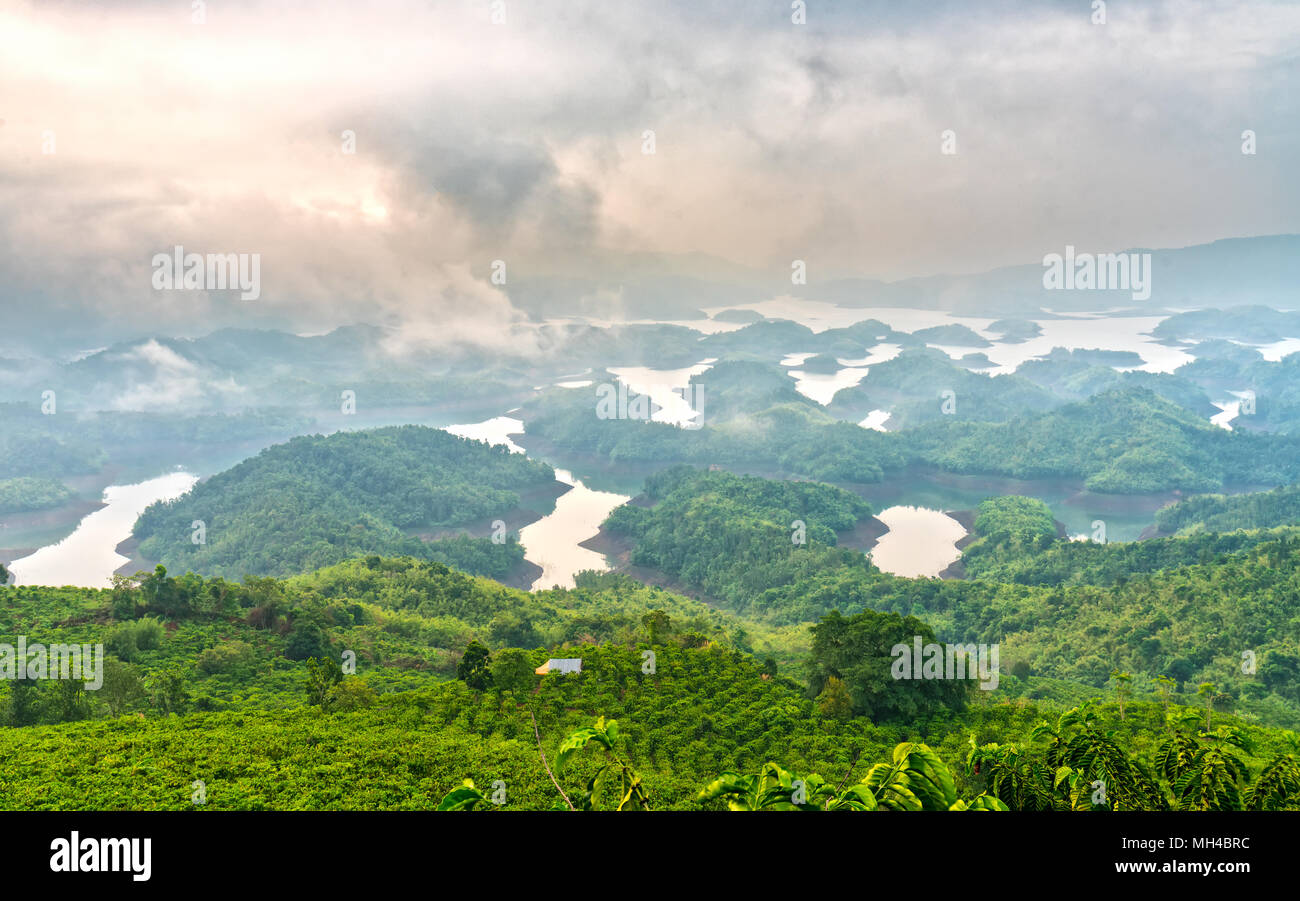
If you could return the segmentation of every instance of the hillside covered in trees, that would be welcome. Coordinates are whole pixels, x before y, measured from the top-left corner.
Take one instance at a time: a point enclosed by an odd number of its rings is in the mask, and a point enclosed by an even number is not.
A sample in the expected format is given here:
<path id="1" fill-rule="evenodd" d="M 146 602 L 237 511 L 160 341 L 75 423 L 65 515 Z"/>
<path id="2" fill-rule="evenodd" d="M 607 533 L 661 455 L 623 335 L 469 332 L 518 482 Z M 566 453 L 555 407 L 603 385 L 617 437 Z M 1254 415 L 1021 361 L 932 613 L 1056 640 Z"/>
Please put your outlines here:
<path id="1" fill-rule="evenodd" d="M 639 462 L 713 464 L 778 471 L 790 477 L 845 483 L 875 483 L 917 464 L 953 473 L 1033 479 L 1073 479 L 1091 492 L 1122 495 L 1220 491 L 1229 486 L 1286 485 L 1300 480 L 1300 441 L 1291 435 L 1224 430 L 1164 395 L 1179 396 L 1173 386 L 1151 379 L 1122 380 L 1080 400 L 1054 402 L 1042 397 L 1029 379 L 963 374 L 951 397 L 952 415 L 946 415 L 940 384 L 946 384 L 930 357 L 920 352 L 881 365 L 890 378 L 840 393 L 832 410 L 857 417 L 896 396 L 907 399 L 898 410 L 908 428 L 886 434 L 837 419 L 819 406 L 782 396 L 777 385 L 746 390 L 731 380 L 766 386 L 731 366 L 714 377 L 694 377 L 718 392 L 717 408 L 706 405 L 703 427 L 691 431 L 633 418 L 593 417 L 594 401 L 583 389 L 547 393 L 523 407 L 528 434 L 558 449 L 596 456 L 612 463 Z M 925 396 L 890 393 L 905 390 L 910 380 L 926 386 Z"/>
<path id="2" fill-rule="evenodd" d="M 177 570 L 238 579 L 244 575 L 284 575 L 313 569 L 363 554 L 404 554 L 428 557 L 433 553 L 416 533 L 474 524 L 482 527 L 515 511 L 530 492 L 540 497 L 555 486 L 553 468 L 506 450 L 425 427 L 407 426 L 297 438 L 269 449 L 231 469 L 208 478 L 178 499 L 153 505 L 142 514 L 134 529 L 143 556 Z M 453 546 L 442 553 L 465 552 Z"/>
<path id="3" fill-rule="evenodd" d="M 155 573 L 103 590 L 0 588 L 2 628 L 68 642 L 103 640 L 109 651 L 101 690 L 85 691 L 79 682 L 7 682 L 0 690 L 4 764 L 0 807 L 32 809 L 185 809 L 199 780 L 211 809 L 531 809 L 604 808 L 921 810 L 1294 809 L 1300 804 L 1294 733 L 1264 727 L 1171 689 L 1149 697 L 1121 682 L 1092 701 L 1041 677 L 1007 672 L 997 693 L 966 685 L 882 681 L 893 641 L 927 628 L 891 612 L 827 617 L 818 627 L 805 664 L 790 671 L 738 647 L 738 622 L 685 598 L 612 576 L 590 579 L 579 589 L 529 595 L 414 559 L 357 560 L 287 580 L 259 579 L 243 584 Z M 581 658 L 580 675 L 538 675 L 533 670 L 550 655 Z M 1098 777 L 1110 787 L 1100 803 L 1091 784 Z M 1030 700 L 1034 685 L 1058 695 Z"/>
<path id="4" fill-rule="evenodd" d="M 848 528 L 869 509 L 852 495 L 829 486 L 785 482 L 787 488 L 764 487 L 765 480 L 672 469 L 646 482 L 647 507 L 625 506 L 610 516 L 605 528 L 630 540 L 629 561 L 693 595 L 786 635 L 833 612 L 889 611 L 923 620 L 942 641 L 1000 643 L 1005 667 L 1102 689 L 1117 671 L 1129 673 L 1140 688 L 1154 693 L 1162 678 L 1193 686 L 1212 681 L 1238 709 L 1289 728 L 1300 724 L 1300 616 L 1300 527 L 1220 534 L 1202 533 L 1144 541 L 1099 544 L 1060 537 L 1047 506 L 1032 498 L 994 497 L 981 505 L 962 559 L 968 579 L 908 579 L 881 572 L 861 552 L 838 546 L 836 530 Z M 793 544 L 789 523 L 801 517 L 807 522 L 807 544 Z M 1245 674 L 1241 664 L 1247 651 L 1258 667 Z M 799 505 L 781 493 L 797 490 L 806 499 Z"/>

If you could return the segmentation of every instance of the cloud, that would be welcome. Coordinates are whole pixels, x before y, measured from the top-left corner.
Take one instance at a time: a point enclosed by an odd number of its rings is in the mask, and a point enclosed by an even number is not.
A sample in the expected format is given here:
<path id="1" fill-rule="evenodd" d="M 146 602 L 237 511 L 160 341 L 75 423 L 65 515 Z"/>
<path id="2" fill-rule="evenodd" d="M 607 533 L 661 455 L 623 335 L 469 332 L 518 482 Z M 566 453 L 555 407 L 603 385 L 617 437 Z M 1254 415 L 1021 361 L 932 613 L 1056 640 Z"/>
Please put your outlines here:
<path id="1" fill-rule="evenodd" d="M 245 389 L 236 383 L 232 377 L 216 378 L 172 348 L 150 339 L 115 355 L 119 361 L 129 365 L 115 368 L 124 383 L 117 385 L 97 384 L 92 404 L 106 409 L 126 411 L 145 410 L 193 410 L 205 407 L 215 401 L 223 403 L 235 400 L 245 393 Z"/>
<path id="2" fill-rule="evenodd" d="M 0 302 L 14 327 L 88 331 L 97 337 L 155 329 L 197 335 L 227 325 L 281 325 L 311 332 L 354 321 L 402 322 L 425 342 L 463 341 L 493 347 L 517 339 L 522 315 L 487 278 L 492 260 L 504 259 L 516 275 L 544 269 L 581 277 L 600 259 L 623 254 L 707 254 L 779 276 L 795 258 L 807 260 L 812 278 L 851 274 L 892 278 L 1035 261 L 1050 247 L 1176 246 L 1231 235 L 1300 231 L 1296 170 L 1300 9 L 1282 2 L 1196 0 L 1111 4 L 1106 26 L 1091 25 L 1088 4 L 1019 2 L 914 4 L 809 2 L 807 27 L 790 23 L 788 3 L 506 1 L 506 24 L 492 25 L 486 2 L 208 3 L 206 25 L 191 24 L 186 3 L 53 4 L 0 0 L 0 80 L 8 87 L 0 130 Z M 178 244 L 192 251 L 261 253 L 263 298 L 251 305 L 224 293 L 156 292 L 149 287 L 149 258 Z M 1258 132 L 1259 155 L 1240 154 L 1240 132 Z M 958 154 L 939 154 L 940 132 L 956 132 Z M 356 154 L 343 153 L 343 131 L 355 133 Z M 646 130 L 655 132 L 655 154 L 641 153 Z"/>
<path id="3" fill-rule="evenodd" d="M 158 370 L 169 375 L 190 374 L 198 371 L 198 367 L 191 361 L 186 359 L 172 349 L 161 344 L 156 340 L 151 339 L 123 353 L 121 357 L 125 360 L 138 360 L 146 363 Z"/>

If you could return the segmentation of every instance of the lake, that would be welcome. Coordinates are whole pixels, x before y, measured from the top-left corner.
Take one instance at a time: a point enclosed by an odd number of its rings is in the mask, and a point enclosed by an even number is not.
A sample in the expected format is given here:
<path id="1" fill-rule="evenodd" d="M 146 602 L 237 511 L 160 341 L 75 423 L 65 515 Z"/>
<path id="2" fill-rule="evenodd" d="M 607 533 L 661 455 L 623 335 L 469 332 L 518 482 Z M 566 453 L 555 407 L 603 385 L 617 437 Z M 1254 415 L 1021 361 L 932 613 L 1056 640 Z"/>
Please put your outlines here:
<path id="1" fill-rule="evenodd" d="M 1067 483 L 912 473 L 898 475 L 860 492 L 882 510 L 878 516 L 891 528 L 872 552 L 879 567 L 903 575 L 936 575 L 960 555 L 953 546 L 965 534 L 961 525 L 940 511 L 972 509 L 986 496 L 1018 492 L 1043 499 L 1071 534 L 1088 534 L 1097 520 L 1105 521 L 1110 540 L 1134 540 L 1151 521 L 1156 508 L 1174 498 L 1123 498 L 1093 495 Z M 1108 316 L 1096 314 L 1066 314 L 1036 320 L 1044 334 L 1023 342 L 1005 342 L 987 331 L 991 319 L 950 315 L 941 311 L 888 308 L 850 308 L 782 298 L 745 307 L 800 322 L 817 332 L 873 318 L 904 331 L 951 323 L 963 324 L 991 340 L 993 347 L 979 349 L 993 362 L 991 373 L 1007 372 L 1054 347 L 1133 350 L 1142 357 L 1141 369 L 1167 373 L 1191 358 L 1183 351 L 1154 342 L 1148 333 L 1164 316 Z M 127 561 L 114 550 L 128 536 L 140 512 L 151 503 L 180 495 L 197 480 L 190 472 L 177 472 L 135 483 L 109 486 L 103 493 L 106 506 L 85 516 L 70 536 L 11 563 L 18 584 L 106 586 L 113 571 Z M 532 587 L 571 586 L 577 570 L 607 568 L 604 557 L 579 545 L 596 533 L 605 516 L 638 489 L 640 479 L 632 473 L 592 472 L 587 474 L 606 491 L 594 489 L 567 469 L 556 468 L 556 478 L 572 487 L 558 498 L 552 511 L 520 531 L 527 559 L 544 569 Z M 695 416 L 690 404 L 676 392 L 715 362 L 706 358 L 692 367 L 659 370 L 641 366 L 609 367 L 609 372 L 636 392 L 648 394 L 659 407 L 655 420 L 680 425 Z M 879 344 L 860 359 L 839 358 L 841 368 L 833 373 L 809 373 L 798 367 L 813 354 L 793 351 L 781 360 L 800 393 L 826 405 L 837 391 L 870 378 L 870 368 L 898 355 L 899 345 Z M 452 433 L 526 452 L 508 436 L 523 433 L 524 423 L 508 413 L 479 421 L 442 426 Z M 430 411 L 390 411 L 373 422 L 350 422 L 351 427 L 384 425 L 396 420 L 441 425 Z M 1224 399 L 1212 421 L 1226 429 L 1238 413 L 1239 402 Z M 679 322 L 705 333 L 738 329 L 741 325 L 706 320 Z M 1260 348 L 1270 360 L 1300 348 L 1297 338 Z M 866 429 L 883 429 L 890 410 L 873 410 L 859 424 Z M 556 384 L 568 388 L 590 387 L 591 380 L 578 373 Z M 956 358 L 976 348 L 933 345 Z M 242 459 L 241 455 L 200 471 L 223 469 Z M 573 467 L 573 461 L 547 461 Z"/>
<path id="2" fill-rule="evenodd" d="M 103 494 L 104 507 L 85 516 L 69 536 L 9 564 L 15 584 L 91 587 L 110 587 L 112 574 L 130 559 L 117 553 L 115 547 L 128 538 L 139 515 L 153 502 L 177 498 L 193 486 L 198 478 L 189 472 L 176 472 L 132 484 L 107 486 Z M 600 524 L 613 509 L 630 499 L 627 495 L 591 489 L 566 469 L 556 469 L 556 479 L 572 487 L 557 499 L 554 510 L 521 530 L 520 538 L 526 549 L 526 558 L 544 570 L 531 588 L 573 587 L 575 574 L 583 569 L 608 570 L 604 556 L 578 544 L 597 534 Z M 525 453 L 509 436 L 523 432 L 523 421 L 504 414 L 481 422 L 449 425 L 445 430 L 463 437 L 504 445 L 514 453 Z"/>
<path id="3" fill-rule="evenodd" d="M 867 376 L 871 366 L 894 359 L 901 353 L 901 345 L 884 343 L 868 348 L 868 355 L 860 359 L 835 358 L 842 368 L 833 373 L 810 373 L 797 368 L 815 354 L 807 353 L 789 354 L 780 362 L 790 369 L 790 375 L 796 380 L 796 390 L 820 404 L 829 405 L 838 391 L 855 386 Z"/>
<path id="4" fill-rule="evenodd" d="M 603 554 L 581 547 L 578 543 L 596 535 L 602 522 L 617 507 L 629 500 L 628 496 L 590 489 L 566 470 L 556 469 L 556 479 L 573 487 L 557 499 L 554 511 L 520 530 L 520 540 L 526 551 L 526 559 L 542 567 L 543 571 L 530 588 L 534 591 L 557 586 L 567 588 L 574 586 L 574 575 L 583 570 L 607 571 L 609 567 Z"/>
<path id="5" fill-rule="evenodd" d="M 110 586 L 112 573 L 130 559 L 116 552 L 117 545 L 128 538 L 139 515 L 152 503 L 176 498 L 185 493 L 198 479 L 193 474 L 181 471 L 132 484 L 108 486 L 103 493 L 104 507 L 84 517 L 71 535 L 30 555 L 13 561 L 8 567 L 13 574 L 15 584 L 104 588 Z"/>
<path id="6" fill-rule="evenodd" d="M 652 420 L 682 426 L 689 424 L 696 416 L 697 412 L 683 395 L 689 387 L 691 377 L 709 370 L 716 360 L 709 358 L 693 366 L 679 369 L 663 370 L 644 367 L 609 367 L 608 371 L 629 387 L 629 392 L 649 396 L 652 402 L 659 407 L 652 415 Z M 707 417 L 707 404 L 704 411 Z"/>
<path id="7" fill-rule="evenodd" d="M 531 586 L 532 591 L 555 587 L 573 587 L 575 574 L 586 569 L 604 571 L 610 569 L 603 555 L 580 546 L 581 542 L 596 535 L 602 522 L 616 508 L 630 499 L 627 495 L 591 489 L 569 471 L 556 468 L 556 479 L 572 487 L 557 499 L 553 511 L 520 530 L 520 541 L 524 546 L 526 559 L 542 568 L 543 572 Z M 450 425 L 445 428 L 449 433 L 505 446 L 514 453 L 525 453 L 509 436 L 524 432 L 523 421 L 506 415 L 475 423 Z"/>
<path id="8" fill-rule="evenodd" d="M 881 511 L 875 515 L 889 527 L 889 531 L 882 536 L 870 552 L 873 563 L 882 570 L 903 577 L 936 577 L 962 555 L 955 544 L 967 535 L 967 531 L 957 520 L 938 510 L 909 506 L 892 506 Z"/>
<path id="9" fill-rule="evenodd" d="M 1045 503 L 1070 535 L 1092 534 L 1098 521 L 1104 522 L 1107 539 L 1111 541 L 1134 541 L 1153 523 L 1156 510 L 1180 498 L 1175 495 L 1109 495 L 1086 492 L 1078 481 L 1055 479 L 1026 480 L 980 475 L 960 475 L 918 466 L 891 473 L 883 482 L 849 486 L 879 511 L 893 507 L 911 507 L 939 511 L 974 511 L 982 501 L 993 496 L 1018 495 L 1037 498 Z"/>

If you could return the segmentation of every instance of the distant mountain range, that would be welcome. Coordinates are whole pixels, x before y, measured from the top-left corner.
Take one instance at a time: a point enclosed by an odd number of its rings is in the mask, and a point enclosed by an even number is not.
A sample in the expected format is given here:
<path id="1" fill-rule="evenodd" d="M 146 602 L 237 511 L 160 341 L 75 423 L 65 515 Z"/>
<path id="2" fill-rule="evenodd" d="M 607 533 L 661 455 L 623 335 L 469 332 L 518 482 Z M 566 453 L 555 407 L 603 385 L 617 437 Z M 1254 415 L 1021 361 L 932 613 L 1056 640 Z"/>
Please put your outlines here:
<path id="1" fill-rule="evenodd" d="M 1296 287 L 1300 282 L 1300 234 L 1225 239 L 1177 249 L 1128 248 L 1124 253 L 1151 254 L 1151 297 L 1136 302 L 1128 290 L 1052 290 L 1043 287 L 1043 264 L 1039 260 L 974 274 L 926 276 L 890 282 L 861 277 L 819 278 L 815 264 L 809 268 L 807 285 L 792 285 L 788 263 L 765 272 L 701 254 L 615 254 L 594 252 L 589 260 L 557 265 L 547 272 L 516 270 L 504 290 L 517 308 L 535 320 L 551 317 L 588 316 L 612 320 L 699 318 L 701 310 L 736 306 L 789 296 L 853 307 L 901 307 L 938 310 L 994 318 L 1050 310 L 1095 311 L 1138 307 L 1152 310 L 1261 305 L 1287 309 L 1300 306 Z M 5 296 L 6 333 L 0 336 L 0 358 L 59 354 L 66 358 L 90 348 L 165 332 L 195 336 L 232 327 L 296 331 L 288 312 L 274 301 L 232 306 L 226 318 L 172 327 L 162 323 L 144 324 L 77 300 Z M 1077 247 L 1079 253 L 1106 253 L 1111 248 Z M 58 329 L 48 327 L 51 315 L 61 318 Z M 1043 253 L 1063 253 L 1065 249 L 1052 247 Z"/>
<path id="2" fill-rule="evenodd" d="M 788 295 L 853 307 L 898 307 L 943 310 L 970 315 L 997 317 L 1044 310 L 1098 311 L 1139 306 L 1154 310 L 1257 304 L 1282 308 L 1300 307 L 1300 234 L 1226 239 L 1177 249 L 1130 248 L 1124 254 L 1151 254 L 1152 280 L 1150 298 L 1136 303 L 1128 290 L 1051 290 L 1043 287 L 1044 266 L 1041 261 L 965 275 L 937 275 L 890 282 L 867 278 L 816 279 L 815 267 L 810 269 L 806 286 L 791 285 L 788 269 L 769 274 L 695 256 L 639 258 L 622 267 L 607 259 L 591 276 L 522 278 L 509 289 L 516 306 L 538 316 L 593 314 L 616 318 L 609 309 L 598 309 L 600 298 L 616 297 L 625 318 L 688 318 L 701 309 L 757 302 Z M 1078 247 L 1078 253 L 1107 253 L 1111 248 Z M 1063 248 L 1046 248 L 1044 253 L 1065 253 Z"/>

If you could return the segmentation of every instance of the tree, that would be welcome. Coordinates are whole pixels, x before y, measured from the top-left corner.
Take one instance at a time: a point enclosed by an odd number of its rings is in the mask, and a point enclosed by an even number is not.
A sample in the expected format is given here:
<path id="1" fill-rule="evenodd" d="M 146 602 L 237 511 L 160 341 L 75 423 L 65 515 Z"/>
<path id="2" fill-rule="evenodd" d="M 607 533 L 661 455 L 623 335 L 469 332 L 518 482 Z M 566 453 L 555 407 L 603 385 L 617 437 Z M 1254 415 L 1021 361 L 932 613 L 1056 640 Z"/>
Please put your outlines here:
<path id="1" fill-rule="evenodd" d="M 1261 658 L 1258 670 L 1260 680 L 1268 689 L 1288 698 L 1300 700 L 1300 657 L 1277 650 L 1270 650 Z"/>
<path id="2" fill-rule="evenodd" d="M 1130 673 L 1120 671 L 1116 669 L 1112 671 L 1111 676 L 1114 683 L 1115 693 L 1119 711 L 1119 717 L 1122 723 L 1125 718 L 1125 703 L 1131 695 L 1131 685 L 1132 677 Z"/>
<path id="3" fill-rule="evenodd" d="M 154 650 L 160 646 L 165 635 L 165 628 L 161 621 L 153 617 L 146 617 L 138 620 L 121 622 L 109 633 L 106 643 L 110 651 L 123 661 L 132 661 L 140 651 Z"/>
<path id="4" fill-rule="evenodd" d="M 196 667 L 201 673 L 210 674 L 228 672 L 248 664 L 254 659 L 254 649 L 248 644 L 237 639 L 220 643 L 201 652 L 196 660 Z"/>
<path id="5" fill-rule="evenodd" d="M 228 617 L 236 614 L 239 609 L 239 599 L 244 593 L 243 588 L 236 583 L 228 583 L 225 579 L 218 577 L 210 580 L 206 583 L 206 599 L 204 603 L 202 612 L 212 616 Z"/>
<path id="6" fill-rule="evenodd" d="M 1091 809 L 1097 807 L 1116 810 L 1157 810 L 1166 808 L 1167 802 L 1153 776 L 1120 748 L 1113 732 L 1102 732 L 1095 709 L 1091 701 L 1060 714 L 1055 727 L 1043 722 L 1031 731 L 1032 739 L 1047 739 L 1045 758 L 1056 774 L 1056 785 L 1068 787 L 1066 809 Z M 1100 783 L 1099 801 L 1087 794 L 1091 807 L 1083 808 L 1082 801 L 1090 787 L 1095 788 Z"/>
<path id="7" fill-rule="evenodd" d="M 1172 693 L 1177 684 L 1175 680 L 1164 674 L 1155 676 L 1155 681 L 1158 687 L 1164 710 L 1166 720 L 1168 719 Z"/>
<path id="8" fill-rule="evenodd" d="M 309 705 L 317 706 L 324 710 L 330 710 L 335 702 L 334 688 L 342 679 L 342 673 L 338 666 L 332 659 L 327 657 L 319 660 L 313 657 L 306 661 L 307 674 L 305 686 L 307 692 Z"/>
<path id="9" fill-rule="evenodd" d="M 491 681 L 498 691 L 509 691 L 516 699 L 532 690 L 536 683 L 535 668 L 529 653 L 521 649 L 513 648 L 499 651 L 495 660 L 491 665 Z"/>
<path id="10" fill-rule="evenodd" d="M 190 611 L 190 598 L 174 578 L 168 576 L 165 566 L 158 564 L 153 573 L 146 575 L 139 579 L 141 593 L 147 608 L 151 611 L 158 612 L 169 618 L 176 618 Z"/>
<path id="11" fill-rule="evenodd" d="M 659 609 L 655 609 L 643 614 L 641 621 L 648 634 L 648 639 L 651 644 L 659 644 L 671 631 L 671 619 L 665 611 Z"/>
<path id="12" fill-rule="evenodd" d="M 343 712 L 371 707 L 376 701 L 377 695 L 373 688 L 364 680 L 358 677 L 344 678 L 330 690 L 334 709 Z"/>
<path id="13" fill-rule="evenodd" d="M 1242 789 L 1249 781 L 1249 772 L 1244 762 L 1229 749 L 1235 748 L 1249 753 L 1249 745 L 1243 734 L 1234 729 L 1222 728 L 1213 733 L 1203 731 L 1193 735 L 1188 728 L 1193 719 L 1186 716 L 1181 724 L 1184 729 L 1176 730 L 1158 746 L 1156 759 L 1159 771 L 1169 782 L 1175 798 L 1175 806 L 1182 810 L 1242 810 Z"/>
<path id="14" fill-rule="evenodd" d="M 99 695 L 107 702 L 111 716 L 119 716 L 133 704 L 146 695 L 139 668 L 109 657 L 103 663 L 103 682 Z"/>
<path id="15" fill-rule="evenodd" d="M 935 752 L 925 744 L 905 742 L 895 746 L 890 763 L 877 763 L 868 772 L 861 784 L 870 791 L 880 809 L 901 811 L 985 809 L 1005 810 L 1006 806 L 998 799 L 983 795 L 968 805 L 959 798 L 951 771 Z"/>
<path id="16" fill-rule="evenodd" d="M 55 682 L 55 689 L 48 696 L 48 720 L 55 723 L 79 721 L 89 718 L 92 709 L 85 692 L 84 683 L 74 680 L 62 679 Z"/>
<path id="17" fill-rule="evenodd" d="M 177 668 L 169 668 L 155 673 L 149 684 L 153 704 L 163 715 L 179 714 L 183 712 L 189 701 L 189 695 L 185 687 L 184 675 Z"/>
<path id="18" fill-rule="evenodd" d="M 284 583 L 276 579 L 268 577 L 257 578 L 245 577 L 244 584 L 253 606 L 247 617 L 249 623 L 260 628 L 271 629 L 278 625 L 281 619 L 288 609 Z"/>
<path id="19" fill-rule="evenodd" d="M 1199 697 L 1203 698 L 1205 703 L 1206 718 L 1204 727 L 1207 732 L 1211 729 L 1212 708 L 1216 697 L 1218 696 L 1217 686 L 1213 683 L 1206 682 L 1199 685 L 1197 693 Z"/>
<path id="20" fill-rule="evenodd" d="M 10 692 L 6 720 L 9 726 L 25 726 L 35 724 L 39 719 L 39 696 L 36 682 L 26 679 L 10 681 Z"/>
<path id="21" fill-rule="evenodd" d="M 834 610 L 813 627 L 813 645 L 809 660 L 810 688 L 815 697 L 820 695 L 831 677 L 842 679 L 850 692 L 853 713 L 879 720 L 894 718 L 913 719 L 950 709 L 963 710 L 971 685 L 970 679 L 896 679 L 892 672 L 893 648 L 901 644 L 911 651 L 917 637 L 925 645 L 934 643 L 934 635 L 929 626 L 915 617 L 866 610 L 848 618 Z M 914 661 L 914 671 L 920 671 L 921 661 Z"/>
<path id="22" fill-rule="evenodd" d="M 139 583 L 136 578 L 127 576 L 114 574 L 111 578 L 111 589 L 112 593 L 111 610 L 113 618 L 120 621 L 134 620 L 138 614 L 137 605 L 137 599 L 139 595 Z"/>
<path id="23" fill-rule="evenodd" d="M 502 611 L 493 618 L 489 625 L 489 633 L 493 642 L 501 646 L 517 648 L 534 648 L 541 644 L 541 638 L 530 619 L 514 611 Z"/>
<path id="24" fill-rule="evenodd" d="M 1283 810 L 1300 798 L 1300 762 L 1294 754 L 1283 754 L 1273 759 L 1266 765 L 1246 792 L 1243 799 L 1245 810 Z"/>
<path id="25" fill-rule="evenodd" d="M 284 656 L 292 660 L 303 660 L 311 658 L 323 659 L 329 656 L 330 642 L 323 629 L 314 622 L 296 622 L 287 637 Z"/>
<path id="26" fill-rule="evenodd" d="M 468 687 L 480 691 L 486 690 L 489 686 L 491 679 L 490 667 L 491 659 L 489 649 L 477 641 L 471 641 L 467 647 L 461 659 L 457 665 L 457 678 L 466 683 Z"/>
<path id="27" fill-rule="evenodd" d="M 849 691 L 843 680 L 835 676 L 829 676 L 826 681 L 825 686 L 817 699 L 818 708 L 822 715 L 829 718 L 840 720 L 846 720 L 852 716 L 852 699 Z"/>
<path id="28" fill-rule="evenodd" d="M 967 776 L 982 778 L 988 792 L 1002 801 L 1011 809 L 1029 811 L 1051 811 L 1060 806 L 1056 792 L 1055 770 L 1044 761 L 1021 750 L 1014 745 L 985 744 L 978 746 L 972 733 L 969 743 L 971 748 L 967 758 Z"/>

